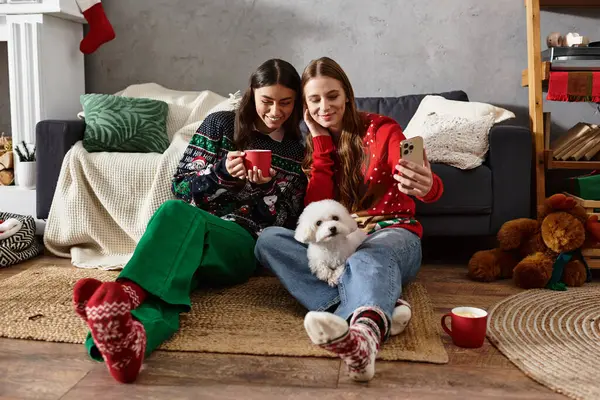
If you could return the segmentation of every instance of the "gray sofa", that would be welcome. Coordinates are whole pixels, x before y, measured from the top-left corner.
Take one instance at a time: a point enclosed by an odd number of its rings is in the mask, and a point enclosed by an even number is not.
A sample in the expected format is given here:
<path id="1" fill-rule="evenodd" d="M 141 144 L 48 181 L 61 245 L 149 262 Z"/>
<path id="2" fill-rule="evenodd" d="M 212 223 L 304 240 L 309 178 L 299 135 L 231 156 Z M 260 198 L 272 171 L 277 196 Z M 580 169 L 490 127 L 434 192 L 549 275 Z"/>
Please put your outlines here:
<path id="1" fill-rule="evenodd" d="M 445 188 L 443 196 L 438 202 L 429 204 L 417 203 L 417 217 L 424 226 L 424 236 L 482 236 L 495 235 L 503 222 L 520 217 L 530 217 L 531 211 L 530 195 L 531 191 L 532 140 L 529 128 L 502 123 L 494 126 L 490 133 L 490 149 L 484 164 L 472 170 L 461 170 L 444 164 L 432 164 L 433 171 L 441 177 Z M 37 190 L 37 218 L 46 219 L 50 209 L 63 158 L 72 145 L 83 138 L 85 122 L 77 120 L 68 121 L 46 120 L 38 123 L 36 131 L 38 155 Z M 359 110 L 379 113 L 393 118 L 405 128 L 426 94 L 397 97 L 369 97 L 356 99 Z M 470 101 L 464 91 L 438 93 L 449 100 Z"/>

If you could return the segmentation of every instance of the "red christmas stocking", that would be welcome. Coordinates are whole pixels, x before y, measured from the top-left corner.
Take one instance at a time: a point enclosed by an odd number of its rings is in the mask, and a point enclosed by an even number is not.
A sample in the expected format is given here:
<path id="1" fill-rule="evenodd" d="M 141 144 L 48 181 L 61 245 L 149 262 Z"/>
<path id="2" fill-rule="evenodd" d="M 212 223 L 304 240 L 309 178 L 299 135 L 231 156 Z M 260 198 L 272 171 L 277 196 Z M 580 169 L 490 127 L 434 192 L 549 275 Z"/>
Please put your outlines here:
<path id="1" fill-rule="evenodd" d="M 88 54 L 92 53 L 103 44 L 112 40 L 115 38 L 115 33 L 111 24 L 107 18 L 100 0 L 76 0 L 79 7 L 89 25 L 89 31 L 80 44 L 80 49 L 84 54 Z"/>

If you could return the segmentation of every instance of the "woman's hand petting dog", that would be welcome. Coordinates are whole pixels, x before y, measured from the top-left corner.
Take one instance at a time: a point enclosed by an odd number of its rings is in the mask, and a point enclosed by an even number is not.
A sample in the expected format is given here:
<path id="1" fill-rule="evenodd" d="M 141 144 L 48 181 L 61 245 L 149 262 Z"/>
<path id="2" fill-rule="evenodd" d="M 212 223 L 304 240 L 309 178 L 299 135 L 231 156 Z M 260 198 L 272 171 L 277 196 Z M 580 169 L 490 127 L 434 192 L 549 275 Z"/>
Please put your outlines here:
<path id="1" fill-rule="evenodd" d="M 247 176 L 246 168 L 244 166 L 244 153 L 237 151 L 231 151 L 227 153 L 226 163 L 225 161 L 225 167 L 228 173 L 233 177 L 241 179 L 245 179 Z"/>
<path id="2" fill-rule="evenodd" d="M 252 170 L 248 170 L 247 175 L 248 180 L 252 183 L 259 184 L 264 184 L 270 182 L 275 175 L 276 175 L 276 171 L 272 168 L 269 170 L 270 176 L 264 177 L 262 171 L 260 170 L 255 166 Z"/>
<path id="3" fill-rule="evenodd" d="M 400 159 L 395 168 L 398 173 L 394 175 L 394 179 L 399 182 L 398 185 L 398 189 L 403 193 L 417 197 L 425 197 L 432 188 L 433 182 L 431 167 L 424 150 L 423 151 L 423 165 L 419 165 L 411 161 Z"/>

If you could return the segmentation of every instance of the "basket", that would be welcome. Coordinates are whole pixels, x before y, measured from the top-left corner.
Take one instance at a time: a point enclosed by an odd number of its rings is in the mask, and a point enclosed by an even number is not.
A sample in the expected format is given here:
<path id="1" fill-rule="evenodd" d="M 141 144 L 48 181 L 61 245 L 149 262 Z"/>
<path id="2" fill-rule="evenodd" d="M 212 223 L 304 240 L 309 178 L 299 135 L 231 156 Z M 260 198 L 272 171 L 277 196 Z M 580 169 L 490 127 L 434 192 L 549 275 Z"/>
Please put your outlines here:
<path id="1" fill-rule="evenodd" d="M 0 212 L 0 220 L 17 219 L 23 224 L 20 229 L 9 237 L 0 240 L 0 267 L 7 267 L 25 261 L 41 254 L 43 247 L 35 235 L 36 231 L 36 226 L 34 218 L 30 216 L 25 216 L 4 212 Z"/>

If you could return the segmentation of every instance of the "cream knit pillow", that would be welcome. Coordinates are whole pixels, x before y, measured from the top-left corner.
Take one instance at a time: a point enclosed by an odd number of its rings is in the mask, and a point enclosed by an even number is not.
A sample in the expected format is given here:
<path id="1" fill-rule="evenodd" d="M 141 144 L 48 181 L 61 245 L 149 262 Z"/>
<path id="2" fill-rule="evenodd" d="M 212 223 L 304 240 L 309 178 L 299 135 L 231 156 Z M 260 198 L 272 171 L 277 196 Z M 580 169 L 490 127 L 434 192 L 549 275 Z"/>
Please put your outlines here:
<path id="1" fill-rule="evenodd" d="M 429 161 L 433 163 L 443 163 L 463 170 L 476 168 L 482 164 L 489 149 L 489 131 L 494 124 L 494 119 L 490 115 L 469 119 L 462 117 L 438 114 L 434 113 L 429 116 L 422 131 L 427 156 Z"/>
<path id="2" fill-rule="evenodd" d="M 462 169 L 472 169 L 482 164 L 489 149 L 489 132 L 494 124 L 515 117 L 514 113 L 492 105 L 483 103 L 447 100 L 440 96 L 425 96 L 415 114 L 404 131 L 406 137 L 422 136 L 423 137 L 428 160 L 433 163 L 444 163 Z"/>
<path id="3" fill-rule="evenodd" d="M 489 115 L 493 116 L 494 122 L 498 123 L 511 118 L 515 118 L 515 114 L 507 110 L 485 103 L 448 100 L 441 96 L 431 95 L 427 95 L 421 102 L 415 114 L 404 131 L 405 136 L 409 138 L 423 134 L 419 132 L 423 126 L 431 113 L 436 113 L 461 117 L 468 119 L 476 119 L 483 116 Z"/>

